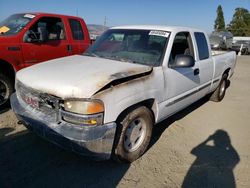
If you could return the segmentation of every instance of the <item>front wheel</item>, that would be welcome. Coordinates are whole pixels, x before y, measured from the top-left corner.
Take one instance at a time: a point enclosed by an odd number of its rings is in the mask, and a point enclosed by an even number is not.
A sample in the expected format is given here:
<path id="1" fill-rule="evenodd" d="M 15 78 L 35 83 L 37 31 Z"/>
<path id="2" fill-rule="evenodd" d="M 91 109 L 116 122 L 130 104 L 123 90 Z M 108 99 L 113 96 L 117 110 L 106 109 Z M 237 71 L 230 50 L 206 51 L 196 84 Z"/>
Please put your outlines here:
<path id="1" fill-rule="evenodd" d="M 138 107 L 126 115 L 125 116 L 120 122 L 121 123 L 118 122 L 117 132 L 114 145 L 114 149 L 113 156 L 116 160 L 126 162 L 132 162 L 139 158 L 146 150 L 149 144 L 151 137 L 152 133 L 153 121 L 153 117 L 151 112 L 147 107 L 143 106 L 139 107 Z"/>
<path id="2" fill-rule="evenodd" d="M 227 79 L 228 75 L 227 74 L 223 74 L 222 78 L 218 87 L 217 88 L 212 94 L 210 98 L 211 101 L 218 102 L 222 101 L 225 95 L 227 86 Z"/>
<path id="3" fill-rule="evenodd" d="M 12 82 L 10 78 L 4 74 L 0 73 L 0 108 L 4 108 L 8 103 L 10 96 L 14 91 L 13 83 Z"/>

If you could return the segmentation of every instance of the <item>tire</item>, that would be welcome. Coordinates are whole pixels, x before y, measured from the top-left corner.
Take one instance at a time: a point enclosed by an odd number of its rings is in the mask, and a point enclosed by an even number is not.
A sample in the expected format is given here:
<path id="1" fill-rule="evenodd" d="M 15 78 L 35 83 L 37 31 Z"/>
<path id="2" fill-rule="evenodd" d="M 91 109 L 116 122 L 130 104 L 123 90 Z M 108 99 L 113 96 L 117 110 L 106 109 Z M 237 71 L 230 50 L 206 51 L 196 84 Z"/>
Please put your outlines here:
<path id="1" fill-rule="evenodd" d="M 148 108 L 144 106 L 141 106 L 136 108 L 127 114 L 118 122 L 117 129 L 116 137 L 115 139 L 113 151 L 113 159 L 120 162 L 132 162 L 139 158 L 139 157 L 143 155 L 147 148 L 151 139 L 153 123 L 153 116 L 151 112 Z"/>
<path id="2" fill-rule="evenodd" d="M 248 55 L 249 53 L 248 49 L 246 49 L 244 55 Z"/>
<path id="3" fill-rule="evenodd" d="M 218 102 L 222 101 L 225 95 L 227 86 L 227 79 L 228 75 L 227 74 L 223 74 L 222 78 L 218 87 L 217 88 L 212 94 L 210 98 L 211 101 Z"/>
<path id="4" fill-rule="evenodd" d="M 2 73 L 0 73 L 0 108 L 2 109 L 8 106 L 9 104 L 9 100 L 11 95 L 14 91 L 14 85 L 12 81 L 9 77 Z"/>
<path id="5" fill-rule="evenodd" d="M 246 49 L 242 49 L 241 54 L 241 55 L 245 55 L 246 53 Z"/>

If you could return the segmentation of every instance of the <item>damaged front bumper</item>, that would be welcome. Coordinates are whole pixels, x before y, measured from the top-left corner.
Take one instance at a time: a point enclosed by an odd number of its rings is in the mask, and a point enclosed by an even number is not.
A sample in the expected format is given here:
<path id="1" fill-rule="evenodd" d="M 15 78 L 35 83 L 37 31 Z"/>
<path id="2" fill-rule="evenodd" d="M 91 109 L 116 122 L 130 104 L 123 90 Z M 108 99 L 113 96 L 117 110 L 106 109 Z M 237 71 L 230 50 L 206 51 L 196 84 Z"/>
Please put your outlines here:
<path id="1" fill-rule="evenodd" d="M 31 107 L 22 101 L 18 101 L 16 94 L 11 95 L 11 106 L 18 119 L 22 121 L 26 127 L 30 129 L 39 135 L 47 140 L 56 144 L 64 148 L 86 156 L 90 156 L 95 159 L 108 159 L 111 157 L 111 153 L 113 145 L 116 128 L 116 124 L 114 122 L 98 126 L 93 127 L 76 125 L 69 123 L 57 118 L 55 118 L 56 114 L 51 113 L 47 114 L 36 109 Z"/>

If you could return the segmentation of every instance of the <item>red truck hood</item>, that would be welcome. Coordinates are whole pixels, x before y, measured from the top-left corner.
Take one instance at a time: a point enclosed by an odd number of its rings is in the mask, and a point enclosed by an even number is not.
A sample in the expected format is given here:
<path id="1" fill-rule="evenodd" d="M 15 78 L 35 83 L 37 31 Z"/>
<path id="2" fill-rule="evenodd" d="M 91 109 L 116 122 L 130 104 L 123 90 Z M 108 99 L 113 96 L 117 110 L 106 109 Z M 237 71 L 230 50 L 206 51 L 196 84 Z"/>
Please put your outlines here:
<path id="1" fill-rule="evenodd" d="M 10 43 L 14 40 L 17 40 L 17 36 L 15 35 L 16 36 L 10 35 L 12 36 L 8 35 L 0 35 L 0 44 L 3 43 Z"/>

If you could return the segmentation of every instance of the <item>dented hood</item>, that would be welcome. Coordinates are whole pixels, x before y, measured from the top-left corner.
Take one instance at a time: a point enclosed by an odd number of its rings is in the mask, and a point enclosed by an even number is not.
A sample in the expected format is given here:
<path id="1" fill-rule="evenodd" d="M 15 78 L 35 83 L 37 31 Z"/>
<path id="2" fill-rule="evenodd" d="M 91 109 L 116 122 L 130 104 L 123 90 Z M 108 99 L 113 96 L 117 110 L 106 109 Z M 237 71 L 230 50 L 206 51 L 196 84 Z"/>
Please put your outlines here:
<path id="1" fill-rule="evenodd" d="M 152 70 L 152 67 L 107 59 L 77 55 L 67 57 L 53 60 L 45 62 L 23 69 L 17 73 L 16 78 L 25 85 L 33 89 L 59 97 L 63 99 L 70 98 L 89 98 L 105 86 L 115 80 L 140 74 L 148 72 Z"/>

